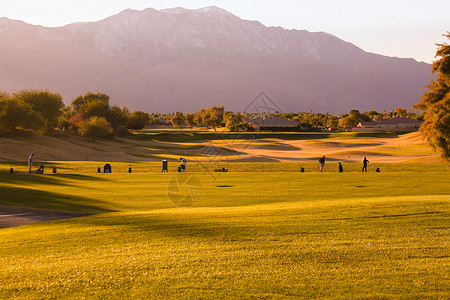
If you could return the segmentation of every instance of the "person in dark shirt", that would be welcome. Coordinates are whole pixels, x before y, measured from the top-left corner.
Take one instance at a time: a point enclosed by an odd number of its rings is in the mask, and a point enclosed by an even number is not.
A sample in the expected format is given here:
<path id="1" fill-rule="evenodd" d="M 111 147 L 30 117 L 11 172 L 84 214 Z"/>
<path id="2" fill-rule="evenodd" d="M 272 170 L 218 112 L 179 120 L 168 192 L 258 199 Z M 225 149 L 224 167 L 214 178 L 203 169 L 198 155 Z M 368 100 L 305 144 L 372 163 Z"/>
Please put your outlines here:
<path id="1" fill-rule="evenodd" d="M 320 167 L 320 171 L 322 174 L 325 163 L 325 156 L 321 157 L 319 160 Z"/>
<path id="2" fill-rule="evenodd" d="M 363 165 L 362 172 L 367 172 L 367 166 L 369 162 L 365 156 L 363 160 Z"/>

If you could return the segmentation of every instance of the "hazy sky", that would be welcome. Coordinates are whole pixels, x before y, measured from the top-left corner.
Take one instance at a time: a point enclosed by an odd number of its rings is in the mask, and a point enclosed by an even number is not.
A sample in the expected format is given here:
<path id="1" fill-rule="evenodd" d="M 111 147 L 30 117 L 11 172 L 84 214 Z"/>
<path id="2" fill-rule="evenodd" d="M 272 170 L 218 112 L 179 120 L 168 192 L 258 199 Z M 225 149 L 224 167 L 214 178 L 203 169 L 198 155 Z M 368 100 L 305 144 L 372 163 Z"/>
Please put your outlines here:
<path id="1" fill-rule="evenodd" d="M 214 5 L 223 8 L 244 19 L 257 20 L 267 26 L 279 26 L 289 29 L 303 29 L 314 32 L 319 31 L 327 32 L 352 43 L 367 51 L 390 56 L 411 57 L 420 61 L 433 62 L 436 49 L 435 43 L 446 41 L 441 35 L 450 30 L 450 0 L 259 0 L 255 1 L 239 0 L 97 0 L 0 0 L 0 16 L 46 26 L 60 26 L 79 21 L 97 21 L 129 8 L 141 10 L 150 7 L 160 9 L 173 7 L 198 8 Z"/>

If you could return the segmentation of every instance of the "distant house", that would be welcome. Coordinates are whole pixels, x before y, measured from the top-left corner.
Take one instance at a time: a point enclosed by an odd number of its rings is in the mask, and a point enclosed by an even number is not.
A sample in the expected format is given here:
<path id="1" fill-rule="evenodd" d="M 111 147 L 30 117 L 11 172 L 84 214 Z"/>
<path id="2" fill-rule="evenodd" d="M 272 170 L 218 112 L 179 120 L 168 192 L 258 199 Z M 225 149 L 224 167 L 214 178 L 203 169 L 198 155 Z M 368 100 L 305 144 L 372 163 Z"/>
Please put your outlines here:
<path id="1" fill-rule="evenodd" d="M 360 122 L 356 127 L 351 130 L 354 132 L 363 132 L 386 131 L 415 131 L 419 129 L 421 125 L 419 121 L 403 117 L 392 117 L 394 118 L 379 119 L 369 122 Z"/>
<path id="2" fill-rule="evenodd" d="M 263 116 L 256 117 L 251 119 L 247 122 L 250 126 L 254 128 L 255 131 L 298 131 L 301 127 L 299 122 L 293 121 L 288 120 L 273 116 L 267 116 L 263 115 Z"/>

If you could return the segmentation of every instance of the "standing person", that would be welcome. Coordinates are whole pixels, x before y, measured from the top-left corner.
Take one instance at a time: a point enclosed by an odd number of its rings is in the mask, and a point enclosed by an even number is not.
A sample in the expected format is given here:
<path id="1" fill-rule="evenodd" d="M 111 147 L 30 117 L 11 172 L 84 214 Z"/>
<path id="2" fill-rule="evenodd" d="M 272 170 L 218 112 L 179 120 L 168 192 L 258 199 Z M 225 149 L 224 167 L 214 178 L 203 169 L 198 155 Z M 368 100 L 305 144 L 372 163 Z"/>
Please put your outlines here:
<path id="1" fill-rule="evenodd" d="M 367 165 L 369 162 L 365 156 L 363 160 L 363 165 L 362 172 L 367 172 Z"/>
<path id="2" fill-rule="evenodd" d="M 343 172 L 343 168 L 341 162 L 339 162 L 338 165 L 338 172 L 341 173 Z"/>
<path id="3" fill-rule="evenodd" d="M 182 172 L 186 172 L 187 164 L 187 162 L 185 158 L 184 157 L 180 157 L 181 167 Z"/>
<path id="4" fill-rule="evenodd" d="M 325 156 L 323 156 L 323 157 L 319 159 L 320 169 L 321 174 L 323 171 L 323 170 L 325 163 Z"/>
<path id="5" fill-rule="evenodd" d="M 33 162 L 33 155 L 35 154 L 31 153 L 28 159 L 28 168 L 29 166 L 28 172 L 31 173 L 32 166 Z"/>

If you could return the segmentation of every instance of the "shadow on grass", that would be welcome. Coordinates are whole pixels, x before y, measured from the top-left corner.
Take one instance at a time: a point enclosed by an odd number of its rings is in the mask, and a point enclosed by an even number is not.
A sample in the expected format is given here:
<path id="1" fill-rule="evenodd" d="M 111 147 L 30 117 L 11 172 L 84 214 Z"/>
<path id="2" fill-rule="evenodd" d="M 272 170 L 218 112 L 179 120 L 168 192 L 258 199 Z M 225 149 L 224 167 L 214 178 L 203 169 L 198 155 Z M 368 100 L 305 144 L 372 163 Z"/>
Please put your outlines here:
<path id="1" fill-rule="evenodd" d="M 0 187 L 0 206 L 6 206 L 21 207 L 67 211 L 76 212 L 101 213 L 106 212 L 111 212 L 111 210 L 105 209 L 102 204 L 106 202 L 90 198 L 66 195 L 46 191 L 15 187 Z"/>
<path id="2" fill-rule="evenodd" d="M 40 185 L 44 184 L 48 185 L 67 186 L 75 186 L 66 180 L 89 181 L 107 181 L 107 178 L 96 177 L 87 175 L 75 174 L 47 174 L 43 175 L 33 174 L 10 174 L 0 173 L 0 182 L 7 184 L 24 184 L 29 186 L 32 185 Z"/>

